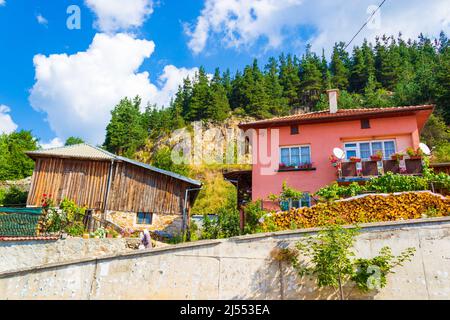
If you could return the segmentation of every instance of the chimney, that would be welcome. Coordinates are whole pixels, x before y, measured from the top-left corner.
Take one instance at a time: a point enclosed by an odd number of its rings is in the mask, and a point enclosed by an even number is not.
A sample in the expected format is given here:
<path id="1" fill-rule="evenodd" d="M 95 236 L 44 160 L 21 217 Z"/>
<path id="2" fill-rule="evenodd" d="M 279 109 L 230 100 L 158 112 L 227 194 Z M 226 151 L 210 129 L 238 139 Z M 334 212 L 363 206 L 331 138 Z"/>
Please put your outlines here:
<path id="1" fill-rule="evenodd" d="M 337 113 L 338 107 L 337 101 L 338 97 L 339 91 L 338 89 L 331 89 L 327 91 L 329 103 L 329 112 L 332 113 Z"/>

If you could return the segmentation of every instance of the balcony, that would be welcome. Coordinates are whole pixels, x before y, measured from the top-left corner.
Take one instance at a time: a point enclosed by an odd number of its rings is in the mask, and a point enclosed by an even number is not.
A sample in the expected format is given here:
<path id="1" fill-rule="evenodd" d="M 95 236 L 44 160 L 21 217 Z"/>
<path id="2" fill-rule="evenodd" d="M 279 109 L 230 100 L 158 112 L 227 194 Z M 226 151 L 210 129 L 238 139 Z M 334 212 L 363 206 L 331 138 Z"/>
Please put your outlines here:
<path id="1" fill-rule="evenodd" d="M 379 176 L 390 171 L 395 174 L 416 175 L 421 175 L 423 171 L 423 164 L 421 158 L 411 158 L 403 160 L 386 160 L 376 161 L 372 160 L 356 162 L 349 161 L 340 163 L 340 170 L 338 171 L 339 177 L 337 181 L 342 184 L 361 181 L 363 182 L 368 180 L 373 177 Z"/>

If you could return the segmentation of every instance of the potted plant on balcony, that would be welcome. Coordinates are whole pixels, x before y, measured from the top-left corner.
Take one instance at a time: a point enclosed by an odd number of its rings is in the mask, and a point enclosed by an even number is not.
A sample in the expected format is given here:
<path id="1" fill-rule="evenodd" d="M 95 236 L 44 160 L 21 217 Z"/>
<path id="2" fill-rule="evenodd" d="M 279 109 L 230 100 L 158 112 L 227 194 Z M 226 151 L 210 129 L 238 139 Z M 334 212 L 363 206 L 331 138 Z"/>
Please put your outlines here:
<path id="1" fill-rule="evenodd" d="M 353 156 L 348 159 L 352 162 L 356 162 L 355 163 L 361 162 L 361 158 Z"/>
<path id="2" fill-rule="evenodd" d="M 335 155 L 331 155 L 329 158 L 330 161 L 333 167 L 337 167 L 339 162 L 339 160 Z"/>
<path id="3" fill-rule="evenodd" d="M 381 161 L 383 157 L 383 154 L 381 150 L 377 150 L 375 154 L 371 155 L 370 157 L 372 161 Z"/>
<path id="4" fill-rule="evenodd" d="M 281 169 L 281 170 L 286 168 L 286 164 L 284 163 L 280 163 L 279 165 L 279 169 Z"/>
<path id="5" fill-rule="evenodd" d="M 406 150 L 408 151 L 406 151 L 410 159 L 422 159 L 423 155 L 424 155 L 422 150 L 419 148 L 416 150 L 411 147 Z"/>
<path id="6" fill-rule="evenodd" d="M 396 153 L 392 155 L 391 154 L 391 159 L 394 160 L 398 162 L 402 160 L 403 160 L 404 156 L 404 154 L 402 153 Z"/>

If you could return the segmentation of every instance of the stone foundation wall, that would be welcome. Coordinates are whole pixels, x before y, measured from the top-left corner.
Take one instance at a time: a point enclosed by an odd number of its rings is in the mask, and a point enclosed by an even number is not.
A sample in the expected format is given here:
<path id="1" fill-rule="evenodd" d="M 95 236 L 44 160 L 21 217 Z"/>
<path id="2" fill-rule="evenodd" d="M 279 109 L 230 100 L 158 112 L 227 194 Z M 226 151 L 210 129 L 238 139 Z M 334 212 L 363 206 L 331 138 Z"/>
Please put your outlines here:
<path id="1" fill-rule="evenodd" d="M 182 223 L 182 219 L 181 215 L 155 214 L 153 214 L 152 224 L 149 225 L 145 224 L 137 224 L 137 213 L 126 212 L 111 211 L 107 213 L 107 219 L 124 228 L 129 228 L 141 231 L 145 229 L 152 231 L 163 231 L 167 232 L 171 234 L 179 234 L 181 231 Z"/>

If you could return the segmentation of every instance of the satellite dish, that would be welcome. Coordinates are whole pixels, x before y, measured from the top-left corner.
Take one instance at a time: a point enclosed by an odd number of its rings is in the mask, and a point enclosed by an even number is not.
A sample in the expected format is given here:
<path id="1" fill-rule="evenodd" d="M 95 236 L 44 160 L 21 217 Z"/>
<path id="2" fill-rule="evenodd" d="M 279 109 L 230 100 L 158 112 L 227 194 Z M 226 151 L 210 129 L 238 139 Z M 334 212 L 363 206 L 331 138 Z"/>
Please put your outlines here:
<path id="1" fill-rule="evenodd" d="M 333 154 L 339 159 L 341 160 L 345 158 L 345 153 L 342 149 L 338 148 L 334 148 L 333 150 Z"/>
<path id="2" fill-rule="evenodd" d="M 430 149 L 426 144 L 422 143 L 421 144 L 420 142 L 419 147 L 424 154 L 428 156 L 429 155 L 431 154 L 431 150 Z"/>

